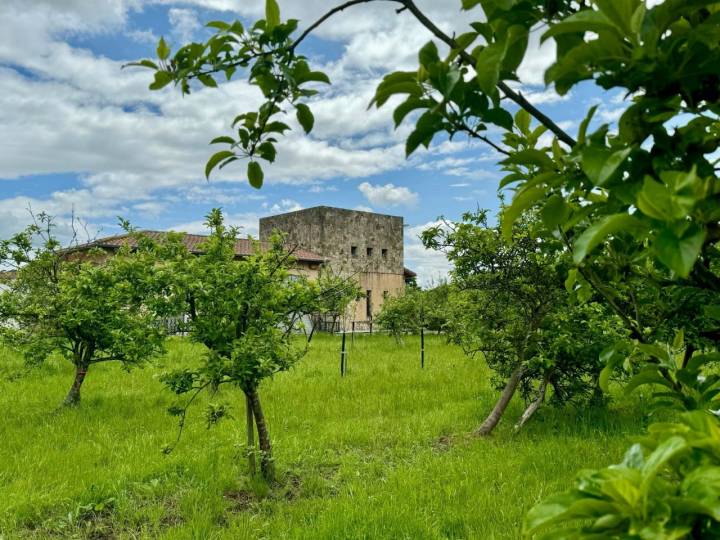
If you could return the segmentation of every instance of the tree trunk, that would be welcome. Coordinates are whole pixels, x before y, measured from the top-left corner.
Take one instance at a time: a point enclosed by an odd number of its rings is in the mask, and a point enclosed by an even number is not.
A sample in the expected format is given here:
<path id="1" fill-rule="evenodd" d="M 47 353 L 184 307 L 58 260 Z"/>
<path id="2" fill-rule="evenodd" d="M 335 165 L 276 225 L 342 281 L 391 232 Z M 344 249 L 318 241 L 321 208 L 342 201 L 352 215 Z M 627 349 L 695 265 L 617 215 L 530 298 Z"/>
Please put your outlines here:
<path id="1" fill-rule="evenodd" d="M 251 476 L 255 476 L 257 471 L 256 468 L 256 460 L 255 456 L 256 452 L 254 437 L 254 430 L 253 407 L 250 397 L 246 393 L 246 413 L 247 435 L 247 452 L 249 469 Z"/>
<path id="2" fill-rule="evenodd" d="M 516 390 L 525 371 L 525 367 L 521 365 L 514 370 L 504 388 L 498 401 L 492 411 L 481 425 L 475 432 L 476 435 L 483 436 L 489 435 L 499 422 Z"/>
<path id="3" fill-rule="evenodd" d="M 76 364 L 75 380 L 63 402 L 63 406 L 74 406 L 79 404 L 81 396 L 80 391 L 87 372 L 88 366 L 84 365 Z"/>
<path id="4" fill-rule="evenodd" d="M 515 432 L 520 430 L 523 426 L 540 407 L 544 401 L 546 393 L 548 381 L 547 377 L 544 377 L 538 389 L 538 393 L 536 398 L 526 409 L 514 427 Z"/>
<path id="5" fill-rule="evenodd" d="M 253 388 L 249 393 L 251 403 L 258 435 L 258 439 L 261 459 L 260 467 L 263 478 L 269 482 L 273 482 L 275 477 L 274 464 L 272 454 L 272 448 L 269 434 L 261 406 L 257 388 Z"/>

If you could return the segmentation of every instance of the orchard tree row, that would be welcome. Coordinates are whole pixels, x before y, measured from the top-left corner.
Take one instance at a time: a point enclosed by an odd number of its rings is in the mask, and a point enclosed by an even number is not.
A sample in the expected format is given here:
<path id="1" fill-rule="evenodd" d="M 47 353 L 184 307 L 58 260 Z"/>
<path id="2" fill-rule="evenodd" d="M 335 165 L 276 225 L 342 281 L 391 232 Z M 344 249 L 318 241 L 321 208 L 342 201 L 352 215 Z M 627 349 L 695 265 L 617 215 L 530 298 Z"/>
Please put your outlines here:
<path id="1" fill-rule="evenodd" d="M 303 323 L 307 315 L 344 310 L 359 293 L 353 280 L 327 274 L 314 281 L 302 276 L 290 277 L 295 259 L 279 233 L 264 247 L 257 243 L 254 255 L 237 260 L 235 247 L 238 229 L 225 226 L 221 211 L 213 210 L 206 218 L 210 234 L 200 254 L 190 254 L 178 233 L 169 233 L 157 241 L 126 226 L 129 240 L 113 255 L 99 249 L 62 248 L 55 235 L 52 218 L 40 213 L 33 225 L 0 244 L 0 264 L 12 268 L 0 289 L 0 339 L 24 352 L 29 365 L 39 365 L 55 354 L 73 364 L 75 371 L 74 381 L 64 401 L 65 407 L 79 404 L 82 386 L 93 366 L 103 362 L 120 362 L 127 370 L 152 360 L 164 351 L 166 320 L 180 319 L 180 329 L 206 349 L 196 369 L 172 371 L 163 377 L 165 384 L 180 397 L 190 395 L 184 402 L 170 408 L 170 413 L 179 417 L 181 434 L 188 408 L 202 390 L 228 384 L 239 388 L 246 396 L 248 445 L 251 473 L 255 473 L 254 443 L 257 432 L 262 477 L 272 481 L 274 474 L 271 442 L 259 395 L 259 384 L 266 378 L 288 369 L 306 353 L 310 337 Z M 226 413 L 225 407 L 210 407 L 206 413 L 209 421 L 216 422 Z"/>
<path id="2" fill-rule="evenodd" d="M 282 20 L 277 0 L 266 0 L 265 18 L 247 26 L 238 21 L 208 23 L 216 32 L 205 42 L 187 44 L 172 52 L 161 39 L 156 59 L 137 63 L 154 71 L 153 90 L 175 83 L 186 94 L 198 85 L 217 87 L 216 77 L 245 77 L 265 98 L 258 110 L 242 112 L 232 122 L 233 132 L 211 141 L 226 147 L 209 158 L 205 172 L 245 159 L 249 184 L 259 189 L 265 178 L 261 164 L 275 161 L 278 139 L 291 127 L 282 120 L 292 113 L 305 133 L 313 129 L 312 99 L 329 77 L 312 68 L 300 51 L 307 36 L 344 9 L 359 9 L 373 1 L 395 6 L 398 17 L 411 17 L 434 37 L 418 51 L 418 70 L 387 73 L 370 106 L 397 105 L 392 114 L 395 124 L 414 123 L 405 145 L 408 155 L 436 140 L 465 136 L 492 146 L 506 175 L 499 189 L 512 191 L 512 200 L 502 211 L 499 230 L 487 228 L 484 214 L 469 215 L 452 231 L 430 231 L 424 241 L 445 250 L 456 265 L 455 278 L 464 291 L 461 324 L 475 328 L 462 343 L 471 350 L 482 351 L 506 381 L 501 400 L 479 431 L 491 430 L 515 389 L 534 376 L 540 396 L 548 385 L 562 397 L 565 373 L 578 367 L 562 360 L 564 346 L 594 353 L 604 342 L 579 343 L 585 318 L 604 317 L 608 331 L 616 332 L 613 317 L 621 322 L 623 336 L 587 362 L 601 362 L 598 385 L 605 390 L 611 373 L 620 365 L 630 376 L 629 389 L 645 383 L 659 389 L 657 403 L 684 411 L 674 424 L 654 424 L 641 444 L 632 446 L 621 464 L 599 471 L 581 473 L 576 488 L 537 506 L 526 516 L 525 533 L 550 538 L 716 538 L 720 527 L 720 425 L 717 415 L 720 378 L 712 369 L 720 336 L 720 281 L 717 244 L 720 237 L 720 189 L 717 176 L 720 135 L 720 2 L 703 0 L 461 0 L 469 24 L 448 34 L 411 0 L 350 0 L 339 4 L 299 33 L 297 20 Z M 526 56 L 531 31 L 555 42 L 555 61 L 545 73 L 545 83 L 564 95 L 583 84 L 626 95 L 628 106 L 616 125 L 600 124 L 593 119 L 596 106 L 578 114 L 579 130 L 569 133 L 516 90 L 517 69 Z M 506 271 L 507 260 L 522 260 L 537 271 L 531 275 Z M 567 337 L 563 341 L 545 333 L 553 326 Z M 559 272 L 567 297 L 556 283 Z M 503 303 L 484 302 L 493 294 Z"/>

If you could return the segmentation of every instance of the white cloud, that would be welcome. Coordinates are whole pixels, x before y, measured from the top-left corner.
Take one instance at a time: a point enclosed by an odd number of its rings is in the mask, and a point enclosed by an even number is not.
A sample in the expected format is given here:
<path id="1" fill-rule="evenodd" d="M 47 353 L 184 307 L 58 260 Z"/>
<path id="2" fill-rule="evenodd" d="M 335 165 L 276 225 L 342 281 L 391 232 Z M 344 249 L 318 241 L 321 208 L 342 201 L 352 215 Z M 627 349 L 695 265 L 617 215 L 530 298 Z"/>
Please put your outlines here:
<path id="1" fill-rule="evenodd" d="M 283 199 L 277 203 L 270 205 L 267 203 L 263 203 L 262 208 L 266 210 L 270 214 L 276 214 L 297 211 L 303 209 L 302 205 L 296 201 L 291 199 Z"/>
<path id="2" fill-rule="evenodd" d="M 177 44 L 183 44 L 193 40 L 194 35 L 197 30 L 202 27 L 197 17 L 197 13 L 193 9 L 179 8 L 171 8 L 168 12 L 169 21 L 172 28 L 172 35 Z"/>
<path id="3" fill-rule="evenodd" d="M 423 231 L 431 227 L 442 225 L 442 221 L 432 221 L 421 224 L 415 225 L 406 228 L 405 233 L 405 265 L 409 268 L 418 273 L 419 280 L 420 285 L 426 285 L 447 279 L 451 266 L 444 254 L 440 252 L 426 249 L 422 244 L 420 236 Z"/>
<path id="4" fill-rule="evenodd" d="M 373 185 L 368 182 L 363 182 L 358 187 L 359 191 L 366 197 L 371 204 L 381 207 L 412 206 L 416 205 L 419 199 L 418 194 L 411 191 L 406 187 L 396 186 L 391 183 L 383 185 Z"/>

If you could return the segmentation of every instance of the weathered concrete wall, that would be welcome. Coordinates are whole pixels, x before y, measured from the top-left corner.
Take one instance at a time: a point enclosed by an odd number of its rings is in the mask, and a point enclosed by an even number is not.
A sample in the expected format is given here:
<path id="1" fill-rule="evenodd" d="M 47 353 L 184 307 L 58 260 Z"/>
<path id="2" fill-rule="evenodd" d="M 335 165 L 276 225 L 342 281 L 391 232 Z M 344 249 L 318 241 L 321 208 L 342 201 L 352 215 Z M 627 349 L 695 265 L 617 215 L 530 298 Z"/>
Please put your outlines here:
<path id="1" fill-rule="evenodd" d="M 363 292 L 370 290 L 372 313 L 376 316 L 382 305 L 384 292 L 391 296 L 401 294 L 404 289 L 403 217 L 321 206 L 260 219 L 260 240 L 266 241 L 276 228 L 287 235 L 287 243 L 316 252 L 328 259 L 327 265 L 336 273 L 356 276 Z M 367 300 L 363 298 L 355 304 L 354 311 L 356 320 L 367 320 Z"/>

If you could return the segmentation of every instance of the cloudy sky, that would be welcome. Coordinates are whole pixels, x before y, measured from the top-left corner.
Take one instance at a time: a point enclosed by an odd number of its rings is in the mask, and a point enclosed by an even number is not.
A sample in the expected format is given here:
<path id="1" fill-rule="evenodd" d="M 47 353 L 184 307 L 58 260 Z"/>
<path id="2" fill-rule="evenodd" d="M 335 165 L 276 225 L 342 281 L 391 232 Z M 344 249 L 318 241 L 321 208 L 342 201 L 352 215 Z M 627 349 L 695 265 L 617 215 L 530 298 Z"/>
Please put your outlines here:
<path id="1" fill-rule="evenodd" d="M 229 166 L 206 183 L 203 173 L 211 138 L 228 132 L 232 117 L 259 104 L 259 92 L 240 78 L 215 89 L 203 89 L 184 97 L 170 86 L 159 92 L 149 92 L 150 72 L 140 69 L 120 69 L 124 62 L 153 56 L 157 39 L 163 35 L 172 46 L 207 38 L 206 22 L 217 19 L 251 21 L 263 15 L 262 0 L 0 0 L 0 16 L 4 30 L 0 37 L 0 238 L 27 225 L 28 207 L 55 215 L 62 227 L 73 212 L 87 222 L 92 235 L 117 233 L 117 216 L 128 218 L 136 227 L 202 232 L 202 216 L 218 205 L 247 234 L 257 234 L 259 216 L 318 205 L 363 209 L 404 216 L 406 225 L 406 263 L 427 281 L 445 274 L 448 265 L 440 255 L 425 252 L 417 239 L 418 232 L 442 215 L 452 219 L 471 208 L 497 208 L 498 158 L 488 147 L 461 139 L 443 140 L 405 160 L 403 147 L 410 125 L 393 130 L 390 108 L 366 110 L 376 84 L 387 70 L 416 68 L 416 52 L 430 37 L 408 13 L 396 14 L 392 4 L 379 3 L 359 6 L 337 16 L 304 43 L 303 53 L 334 82 L 312 101 L 316 127 L 309 138 L 295 131 L 282 141 L 277 162 L 266 168 L 266 184 L 258 192 L 247 185 L 243 165 Z M 536 31 L 530 55 L 520 69 L 523 93 L 573 134 L 589 104 L 599 99 L 590 87 L 561 98 L 541 84 L 543 72 L 555 54 L 551 43 L 539 48 Z M 459 10 L 460 0 L 417 2 L 447 32 L 464 33 L 471 18 Z M 304 27 L 335 4 L 338 0 L 280 0 L 283 18 L 296 17 Z M 614 97 L 600 106 L 600 120 L 615 120 L 625 105 Z"/>

